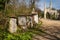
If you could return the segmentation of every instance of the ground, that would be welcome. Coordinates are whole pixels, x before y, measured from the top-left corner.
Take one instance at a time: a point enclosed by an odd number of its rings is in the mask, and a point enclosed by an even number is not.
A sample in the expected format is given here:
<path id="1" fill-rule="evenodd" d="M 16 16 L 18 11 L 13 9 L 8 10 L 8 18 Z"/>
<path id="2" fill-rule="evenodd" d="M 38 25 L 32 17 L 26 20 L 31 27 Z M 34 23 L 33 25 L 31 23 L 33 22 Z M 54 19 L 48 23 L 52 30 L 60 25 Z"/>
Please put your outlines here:
<path id="1" fill-rule="evenodd" d="M 35 34 L 33 40 L 60 40 L 60 21 L 59 20 L 55 20 L 45 19 L 41 19 L 39 20 L 43 22 L 42 27 L 39 28 L 45 31 L 43 32 L 45 33 L 40 34 L 39 32 L 39 34 Z"/>

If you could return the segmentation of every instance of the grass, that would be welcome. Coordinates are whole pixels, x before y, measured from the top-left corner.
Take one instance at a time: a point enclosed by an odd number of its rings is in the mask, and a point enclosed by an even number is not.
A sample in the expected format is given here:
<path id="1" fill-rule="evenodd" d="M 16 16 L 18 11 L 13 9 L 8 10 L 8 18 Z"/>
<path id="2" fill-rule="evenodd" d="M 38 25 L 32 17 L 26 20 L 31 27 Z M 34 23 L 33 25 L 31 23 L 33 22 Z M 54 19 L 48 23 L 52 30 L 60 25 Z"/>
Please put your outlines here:
<path id="1" fill-rule="evenodd" d="M 29 31 L 22 33 L 17 34 L 19 33 L 16 34 L 12 34 L 7 31 L 0 30 L 0 40 L 32 40 L 32 32 L 27 32 Z"/>
<path id="2" fill-rule="evenodd" d="M 18 28 L 17 33 L 11 34 L 8 30 L 7 32 L 8 27 L 6 27 L 3 29 L 0 28 L 0 40 L 32 40 L 33 36 L 33 34 L 36 34 L 44 32 L 40 29 L 38 29 L 39 27 L 42 23 L 40 23 L 36 25 L 36 29 L 34 26 L 34 28 L 30 28 L 26 30 L 21 30 L 23 29 Z M 37 26 L 38 26 L 38 27 L 37 28 Z"/>
<path id="3" fill-rule="evenodd" d="M 31 28 L 29 29 L 24 32 L 22 32 L 22 29 L 20 33 L 10 34 L 12 33 L 10 33 L 6 30 L 4 30 L 0 29 L 0 40 L 32 40 L 33 36 L 33 34 L 36 34 L 44 32 L 40 29 L 36 28 Z"/>

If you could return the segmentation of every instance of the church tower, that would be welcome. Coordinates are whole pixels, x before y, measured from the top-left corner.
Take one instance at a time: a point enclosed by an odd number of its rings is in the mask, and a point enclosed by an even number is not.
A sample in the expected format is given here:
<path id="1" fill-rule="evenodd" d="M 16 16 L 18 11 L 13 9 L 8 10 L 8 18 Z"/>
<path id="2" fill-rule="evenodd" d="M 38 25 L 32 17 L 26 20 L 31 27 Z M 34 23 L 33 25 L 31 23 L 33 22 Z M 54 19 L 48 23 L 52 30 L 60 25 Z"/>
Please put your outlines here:
<path id="1" fill-rule="evenodd" d="M 45 1 L 44 3 L 44 19 L 46 19 L 46 15 L 47 11 L 50 10 L 52 9 L 52 0 L 50 0 L 50 4 L 48 9 L 49 10 L 47 10 L 46 5 Z"/>
<path id="2" fill-rule="evenodd" d="M 49 8 L 52 9 L 52 0 L 50 0 L 50 3 Z"/>

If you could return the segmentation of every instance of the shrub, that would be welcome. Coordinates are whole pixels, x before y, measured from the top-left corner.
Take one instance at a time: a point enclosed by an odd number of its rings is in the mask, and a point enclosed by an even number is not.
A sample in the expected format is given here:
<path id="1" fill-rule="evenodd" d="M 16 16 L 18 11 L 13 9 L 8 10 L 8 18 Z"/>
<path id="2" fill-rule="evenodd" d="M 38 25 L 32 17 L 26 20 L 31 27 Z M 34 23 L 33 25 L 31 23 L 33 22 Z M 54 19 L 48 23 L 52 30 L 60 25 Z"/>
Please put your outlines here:
<path id="1" fill-rule="evenodd" d="M 12 34 L 10 33 L 6 30 L 4 30 L 0 28 L 0 40 L 32 40 L 32 34 L 33 36 L 32 32 L 27 31 L 25 32 L 21 32 Z"/>
<path id="2" fill-rule="evenodd" d="M 1 38 L 0 36 L 1 40 L 31 40 L 32 38 L 32 33 L 30 32 L 26 32 L 18 34 L 12 34 L 8 32 L 2 32 L 2 37 L 0 34 Z"/>
<path id="3" fill-rule="evenodd" d="M 42 21 L 40 21 L 37 25 L 39 28 L 42 24 Z"/>
<path id="4" fill-rule="evenodd" d="M 36 23 L 34 27 L 38 28 L 41 27 L 42 23 L 42 21 L 40 21 L 37 25 Z"/>
<path id="5" fill-rule="evenodd" d="M 15 34 L 16 35 L 8 33 L 5 37 L 4 40 L 31 40 L 32 36 L 30 32 L 25 32 L 27 33 Z"/>

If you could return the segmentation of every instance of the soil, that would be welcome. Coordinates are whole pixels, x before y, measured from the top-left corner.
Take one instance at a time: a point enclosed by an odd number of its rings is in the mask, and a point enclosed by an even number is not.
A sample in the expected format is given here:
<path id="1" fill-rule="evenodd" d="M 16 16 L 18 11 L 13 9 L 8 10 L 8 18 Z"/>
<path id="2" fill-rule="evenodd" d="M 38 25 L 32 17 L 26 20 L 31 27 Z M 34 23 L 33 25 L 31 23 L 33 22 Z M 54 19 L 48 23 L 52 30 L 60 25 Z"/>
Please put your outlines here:
<path id="1" fill-rule="evenodd" d="M 40 34 L 42 35 L 35 34 L 33 40 L 60 40 L 60 21 L 59 20 L 55 20 L 45 19 L 40 19 L 40 21 L 44 22 L 42 23 L 42 27 L 39 28 L 45 31 L 45 33 Z"/>

